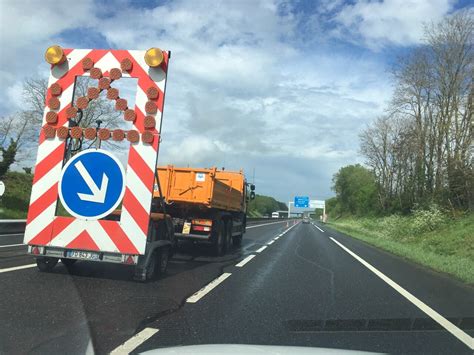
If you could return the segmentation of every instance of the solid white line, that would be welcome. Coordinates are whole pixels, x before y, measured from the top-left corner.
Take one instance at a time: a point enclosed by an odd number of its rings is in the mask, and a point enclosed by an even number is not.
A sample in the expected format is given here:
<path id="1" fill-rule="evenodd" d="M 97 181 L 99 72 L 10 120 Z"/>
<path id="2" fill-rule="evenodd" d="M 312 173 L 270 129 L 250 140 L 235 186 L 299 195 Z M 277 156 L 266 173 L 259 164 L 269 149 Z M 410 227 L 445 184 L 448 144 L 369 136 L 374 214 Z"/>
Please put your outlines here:
<path id="1" fill-rule="evenodd" d="M 200 299 L 203 297 L 222 282 L 232 274 L 230 273 L 224 273 L 212 281 L 207 285 L 205 287 L 198 291 L 187 299 L 186 302 L 191 303 L 195 303 Z"/>
<path id="2" fill-rule="evenodd" d="M 256 256 L 257 255 L 251 254 L 253 255 L 250 255 L 241 261 L 237 264 L 234 266 L 238 267 L 242 267 Z"/>
<path id="3" fill-rule="evenodd" d="M 370 264 L 332 237 L 329 238 L 362 264 L 384 281 L 409 301 L 434 320 L 438 323 L 453 335 L 468 346 L 470 349 L 474 350 L 474 339 L 430 307 L 417 298 Z"/>
<path id="4" fill-rule="evenodd" d="M 267 248 L 267 246 L 263 246 L 256 251 L 258 253 L 260 253 Z"/>
<path id="5" fill-rule="evenodd" d="M 324 230 L 323 230 L 319 227 L 316 225 L 314 225 L 317 229 L 324 233 Z"/>
<path id="6" fill-rule="evenodd" d="M 129 354 L 135 349 L 154 335 L 160 330 L 158 329 L 150 328 L 146 328 L 138 333 L 121 345 L 119 346 L 110 353 L 112 355 L 116 355 Z"/>
<path id="7" fill-rule="evenodd" d="M 278 221 L 280 222 L 275 222 L 262 224 L 249 226 L 246 227 L 247 229 L 260 227 L 263 226 L 275 224 L 279 223 L 283 223 L 286 221 Z"/>
<path id="8" fill-rule="evenodd" d="M 20 244 L 16 244 L 4 245 L 0 245 L 0 248 L 14 247 L 17 246 L 25 246 L 27 245 L 22 243 Z"/>
<path id="9" fill-rule="evenodd" d="M 36 262 L 35 264 L 31 264 L 19 266 L 13 267 L 2 269 L 0 269 L 0 273 L 4 273 L 13 271 L 25 269 L 34 267 L 36 266 Z"/>
<path id="10" fill-rule="evenodd" d="M 272 240 L 268 242 L 267 245 L 270 245 L 274 243 L 274 240 Z"/>

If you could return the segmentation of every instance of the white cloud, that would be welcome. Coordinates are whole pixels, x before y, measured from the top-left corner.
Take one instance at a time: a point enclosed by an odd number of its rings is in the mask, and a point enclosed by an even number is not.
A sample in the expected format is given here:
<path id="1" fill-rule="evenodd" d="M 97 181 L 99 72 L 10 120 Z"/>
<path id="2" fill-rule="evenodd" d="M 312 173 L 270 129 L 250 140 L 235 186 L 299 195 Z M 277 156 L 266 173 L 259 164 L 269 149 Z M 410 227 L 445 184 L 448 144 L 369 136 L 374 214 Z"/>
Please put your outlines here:
<path id="1" fill-rule="evenodd" d="M 385 44 L 406 45 L 412 45 L 420 42 L 423 35 L 423 23 L 434 21 L 438 21 L 452 10 L 453 6 L 453 1 L 447 0 L 393 0 L 377 1 L 359 0 L 354 5 L 345 5 L 335 18 L 340 25 L 339 30 L 339 35 L 360 37 L 367 46 L 372 48 L 376 48 Z"/>
<path id="2" fill-rule="evenodd" d="M 260 2 L 246 1 L 230 2 L 174 1 L 149 9 L 137 8 L 124 2 L 99 21 L 88 3 L 79 2 L 65 6 L 62 11 L 74 11 L 78 14 L 57 20 L 56 5 L 41 3 L 36 7 L 17 5 L 8 15 L 14 17 L 19 13 L 29 14 L 41 6 L 43 23 L 25 20 L 27 29 L 7 29 L 10 34 L 1 37 L 2 45 L 12 53 L 20 52 L 22 47 L 31 48 L 29 56 L 13 64 L 14 54 L 2 64 L 2 87 L 13 97 L 17 95 L 18 74 L 35 75 L 41 62 L 41 72 L 48 71 L 42 61 L 43 50 L 61 30 L 90 25 L 115 48 L 141 49 L 156 46 L 172 50 L 160 152 L 160 163 L 197 166 L 225 166 L 229 169 L 245 169 L 249 176 L 255 167 L 259 191 L 288 201 L 295 193 L 329 197 L 331 175 L 342 165 L 357 161 L 358 130 L 382 111 L 391 91 L 383 64 L 369 57 L 353 58 L 343 53 L 314 48 L 299 48 L 298 19 L 288 11 L 283 14 L 278 3 L 271 1 Z M 347 14 L 347 26 L 354 26 Z M 105 5 L 99 5 L 102 12 L 107 13 Z M 56 27 L 48 27 L 44 23 L 56 23 Z M 326 9 L 333 9 L 328 2 Z"/>

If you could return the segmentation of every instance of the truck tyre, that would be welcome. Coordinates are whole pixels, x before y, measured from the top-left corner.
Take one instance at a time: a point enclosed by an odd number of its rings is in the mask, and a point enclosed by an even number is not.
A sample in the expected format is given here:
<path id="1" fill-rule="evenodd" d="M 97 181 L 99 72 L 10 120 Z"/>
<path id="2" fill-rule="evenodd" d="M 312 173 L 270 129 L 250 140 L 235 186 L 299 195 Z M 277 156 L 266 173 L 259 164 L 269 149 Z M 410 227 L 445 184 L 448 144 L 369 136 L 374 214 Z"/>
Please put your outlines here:
<path id="1" fill-rule="evenodd" d="M 45 272 L 51 271 L 58 262 L 59 259 L 58 258 L 46 257 L 38 257 L 37 259 L 36 257 L 36 262 L 37 266 L 40 271 Z"/>
<path id="2" fill-rule="evenodd" d="M 226 224 L 225 225 L 225 242 L 224 247 L 225 253 L 227 253 L 231 250 L 232 240 L 232 220 L 228 220 Z"/>
<path id="3" fill-rule="evenodd" d="M 70 267 L 74 265 L 75 264 L 77 260 L 76 259 L 72 259 L 62 258 L 61 261 L 61 263 L 65 265 L 66 267 Z"/>
<path id="4" fill-rule="evenodd" d="M 157 264 L 155 269 L 156 273 L 160 276 L 166 274 L 167 269 L 169 261 L 170 253 L 170 248 L 166 247 L 163 247 L 157 250 L 157 256 L 156 260 Z"/>
<path id="5" fill-rule="evenodd" d="M 215 256 L 222 256 L 224 253 L 224 246 L 225 240 L 224 240 L 226 232 L 225 229 L 225 224 L 221 221 L 220 220 L 217 224 L 216 228 L 214 230 L 213 247 L 213 251 Z"/>

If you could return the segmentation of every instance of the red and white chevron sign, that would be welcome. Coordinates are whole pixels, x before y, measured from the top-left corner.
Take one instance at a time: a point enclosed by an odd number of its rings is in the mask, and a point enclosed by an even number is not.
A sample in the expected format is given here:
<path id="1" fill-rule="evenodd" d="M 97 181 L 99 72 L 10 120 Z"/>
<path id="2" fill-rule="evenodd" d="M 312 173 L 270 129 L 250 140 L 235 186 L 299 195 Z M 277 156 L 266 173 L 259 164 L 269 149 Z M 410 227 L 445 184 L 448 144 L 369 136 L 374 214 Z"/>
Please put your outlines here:
<path id="1" fill-rule="evenodd" d="M 63 49 L 66 60 L 59 64 L 52 65 L 41 132 L 24 240 L 24 244 L 137 255 L 145 253 L 145 249 L 149 223 L 152 196 L 159 144 L 159 128 L 161 124 L 164 101 L 169 53 L 164 50 L 162 63 L 157 67 L 149 67 L 144 60 L 145 51 L 78 49 Z M 125 175 L 126 183 L 119 221 L 103 220 L 86 220 L 56 215 L 58 196 L 58 184 L 63 166 L 66 146 L 65 142 L 67 137 L 93 139 L 97 135 L 102 139 L 121 140 L 125 137 L 130 141 L 130 145 Z M 107 129 L 96 132 L 94 128 L 69 127 L 68 118 L 76 117 L 77 109 L 83 108 L 103 90 L 107 90 L 107 98 L 116 101 L 116 109 L 124 112 L 124 119 L 134 123 L 130 131 L 116 130 L 110 133 Z M 128 108 L 126 100 L 120 98 L 117 90 L 113 88 L 113 82 L 123 77 L 138 78 L 135 105 L 134 109 Z M 77 76 L 88 76 L 98 80 L 98 87 L 89 89 L 87 96 L 78 99 L 73 103 L 74 84 Z"/>

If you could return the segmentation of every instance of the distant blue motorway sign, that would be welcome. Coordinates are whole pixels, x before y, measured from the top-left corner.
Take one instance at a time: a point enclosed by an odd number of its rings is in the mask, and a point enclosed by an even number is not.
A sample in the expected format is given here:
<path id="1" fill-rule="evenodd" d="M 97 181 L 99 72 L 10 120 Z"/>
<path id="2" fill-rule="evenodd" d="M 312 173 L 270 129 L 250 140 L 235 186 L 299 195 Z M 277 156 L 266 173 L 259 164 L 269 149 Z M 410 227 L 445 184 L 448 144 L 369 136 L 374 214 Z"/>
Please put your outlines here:
<path id="1" fill-rule="evenodd" d="M 309 207 L 309 203 L 310 201 L 308 196 L 295 196 L 294 201 L 294 206 L 297 207 L 303 208 L 307 208 Z"/>

